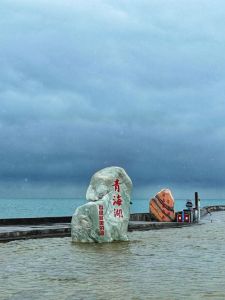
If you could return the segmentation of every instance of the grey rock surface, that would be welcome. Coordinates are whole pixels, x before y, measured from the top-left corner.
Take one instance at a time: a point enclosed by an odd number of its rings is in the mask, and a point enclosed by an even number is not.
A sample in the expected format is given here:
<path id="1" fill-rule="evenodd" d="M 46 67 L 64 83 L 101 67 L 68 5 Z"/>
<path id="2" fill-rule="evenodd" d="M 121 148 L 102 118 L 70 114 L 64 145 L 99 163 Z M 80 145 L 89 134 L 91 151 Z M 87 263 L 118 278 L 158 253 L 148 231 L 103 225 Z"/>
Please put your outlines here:
<path id="1" fill-rule="evenodd" d="M 99 171 L 92 176 L 90 184 L 87 190 L 86 196 L 88 203 L 77 208 L 72 218 L 71 227 L 71 232 L 72 240 L 76 242 L 101 242 L 124 241 L 128 240 L 127 233 L 128 225 L 130 214 L 130 202 L 131 198 L 132 182 L 125 170 L 119 167 L 109 167 Z"/>

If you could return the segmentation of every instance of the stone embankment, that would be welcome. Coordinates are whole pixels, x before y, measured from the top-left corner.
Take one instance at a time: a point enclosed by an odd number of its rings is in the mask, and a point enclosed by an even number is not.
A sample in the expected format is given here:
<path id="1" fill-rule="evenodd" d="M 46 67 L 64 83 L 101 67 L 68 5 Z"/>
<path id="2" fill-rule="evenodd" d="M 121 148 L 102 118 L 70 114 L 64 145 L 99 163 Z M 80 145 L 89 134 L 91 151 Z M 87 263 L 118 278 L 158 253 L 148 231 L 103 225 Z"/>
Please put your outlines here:
<path id="1" fill-rule="evenodd" d="M 7 242 L 15 240 L 24 239 L 42 238 L 59 237 L 67 237 L 71 235 L 71 216 L 64 217 L 54 217 L 32 218 L 6 219 L 0 219 L 0 242 Z M 149 213 L 137 213 L 135 214 L 131 214 L 128 229 L 128 231 L 141 231 L 158 229 L 171 228 L 177 228 L 185 226 L 190 226 L 194 224 L 171 222 L 152 222 L 151 218 Z M 209 206 L 201 208 L 201 218 L 210 213 L 217 211 L 225 211 L 225 205 L 220 205 L 218 206 Z"/>

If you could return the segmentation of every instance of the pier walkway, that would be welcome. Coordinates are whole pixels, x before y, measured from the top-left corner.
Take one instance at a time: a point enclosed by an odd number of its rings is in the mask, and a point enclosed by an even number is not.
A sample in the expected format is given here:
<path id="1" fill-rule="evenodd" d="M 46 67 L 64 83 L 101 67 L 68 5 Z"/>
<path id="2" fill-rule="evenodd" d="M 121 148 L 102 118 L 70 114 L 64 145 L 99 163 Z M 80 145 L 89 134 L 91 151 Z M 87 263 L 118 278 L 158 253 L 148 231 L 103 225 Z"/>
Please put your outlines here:
<path id="1" fill-rule="evenodd" d="M 68 237 L 71 233 L 71 229 L 70 225 L 72 216 L 67 216 L 65 217 L 54 217 L 32 218 L 8 219 L 0 219 L 0 242 L 7 242 L 15 240 L 24 239 L 59 237 Z M 137 213 L 135 214 L 131 214 L 128 229 L 128 231 L 142 231 L 159 229 L 172 228 L 178 228 L 186 226 L 192 226 L 197 223 L 188 223 L 166 222 L 155 222 L 151 221 L 150 213 Z M 217 211 L 225 210 L 225 206 L 209 206 L 201 209 L 201 216 L 203 216 L 210 212 Z"/>

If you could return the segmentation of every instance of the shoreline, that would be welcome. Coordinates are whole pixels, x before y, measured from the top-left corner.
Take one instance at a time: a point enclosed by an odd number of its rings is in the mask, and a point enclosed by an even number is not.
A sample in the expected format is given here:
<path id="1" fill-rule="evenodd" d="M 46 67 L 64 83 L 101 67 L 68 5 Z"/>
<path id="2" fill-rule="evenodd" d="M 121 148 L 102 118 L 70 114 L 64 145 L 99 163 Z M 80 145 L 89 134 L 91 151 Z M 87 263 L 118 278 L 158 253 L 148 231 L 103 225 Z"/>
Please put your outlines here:
<path id="1" fill-rule="evenodd" d="M 29 239 L 61 237 L 70 237 L 70 224 L 72 216 L 64 216 L 64 217 L 20 218 L 4 219 L 0 219 L 0 243 L 13 241 L 14 240 Z M 135 213 L 130 215 L 130 219 L 128 227 L 129 232 L 135 231 L 139 231 L 156 230 L 168 228 L 178 228 L 196 225 L 199 223 L 188 223 L 166 222 L 155 222 L 151 221 L 150 213 Z M 225 211 L 225 205 L 217 205 L 215 206 L 206 206 L 201 209 L 201 217 L 205 216 L 209 213 L 217 211 Z"/>

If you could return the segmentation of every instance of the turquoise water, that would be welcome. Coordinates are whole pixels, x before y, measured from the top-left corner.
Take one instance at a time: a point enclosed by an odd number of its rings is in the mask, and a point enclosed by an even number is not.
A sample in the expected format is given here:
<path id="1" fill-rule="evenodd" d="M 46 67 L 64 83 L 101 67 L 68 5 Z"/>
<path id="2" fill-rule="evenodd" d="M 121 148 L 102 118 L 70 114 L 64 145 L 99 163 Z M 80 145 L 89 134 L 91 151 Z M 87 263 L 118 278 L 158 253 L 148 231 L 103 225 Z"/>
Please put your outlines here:
<path id="1" fill-rule="evenodd" d="M 135 300 L 150 299 L 157 300 L 207 299 L 216 300 L 225 298 L 225 212 L 212 213 L 212 224 L 209 216 L 203 219 L 202 225 L 195 225 L 188 227 L 129 233 L 130 242 L 126 242 L 106 244 L 73 244 L 70 238 L 59 238 L 16 241 L 0 245 L 0 300 L 75 300 L 80 299 L 107 300 L 116 299 Z"/>
<path id="2" fill-rule="evenodd" d="M 74 212 L 77 207 L 85 203 L 85 200 L 81 199 L 0 199 L 0 218 L 15 218 L 32 217 L 55 216 L 71 216 Z M 149 200 L 139 199 L 132 199 L 131 211 L 132 213 L 141 212 L 148 212 L 148 208 Z M 212 199 L 204 200 L 204 198 L 201 202 L 201 206 L 214 205 L 225 205 L 225 199 Z M 182 210 L 185 206 L 186 200 L 180 200 L 176 200 L 175 205 L 175 210 Z"/>

